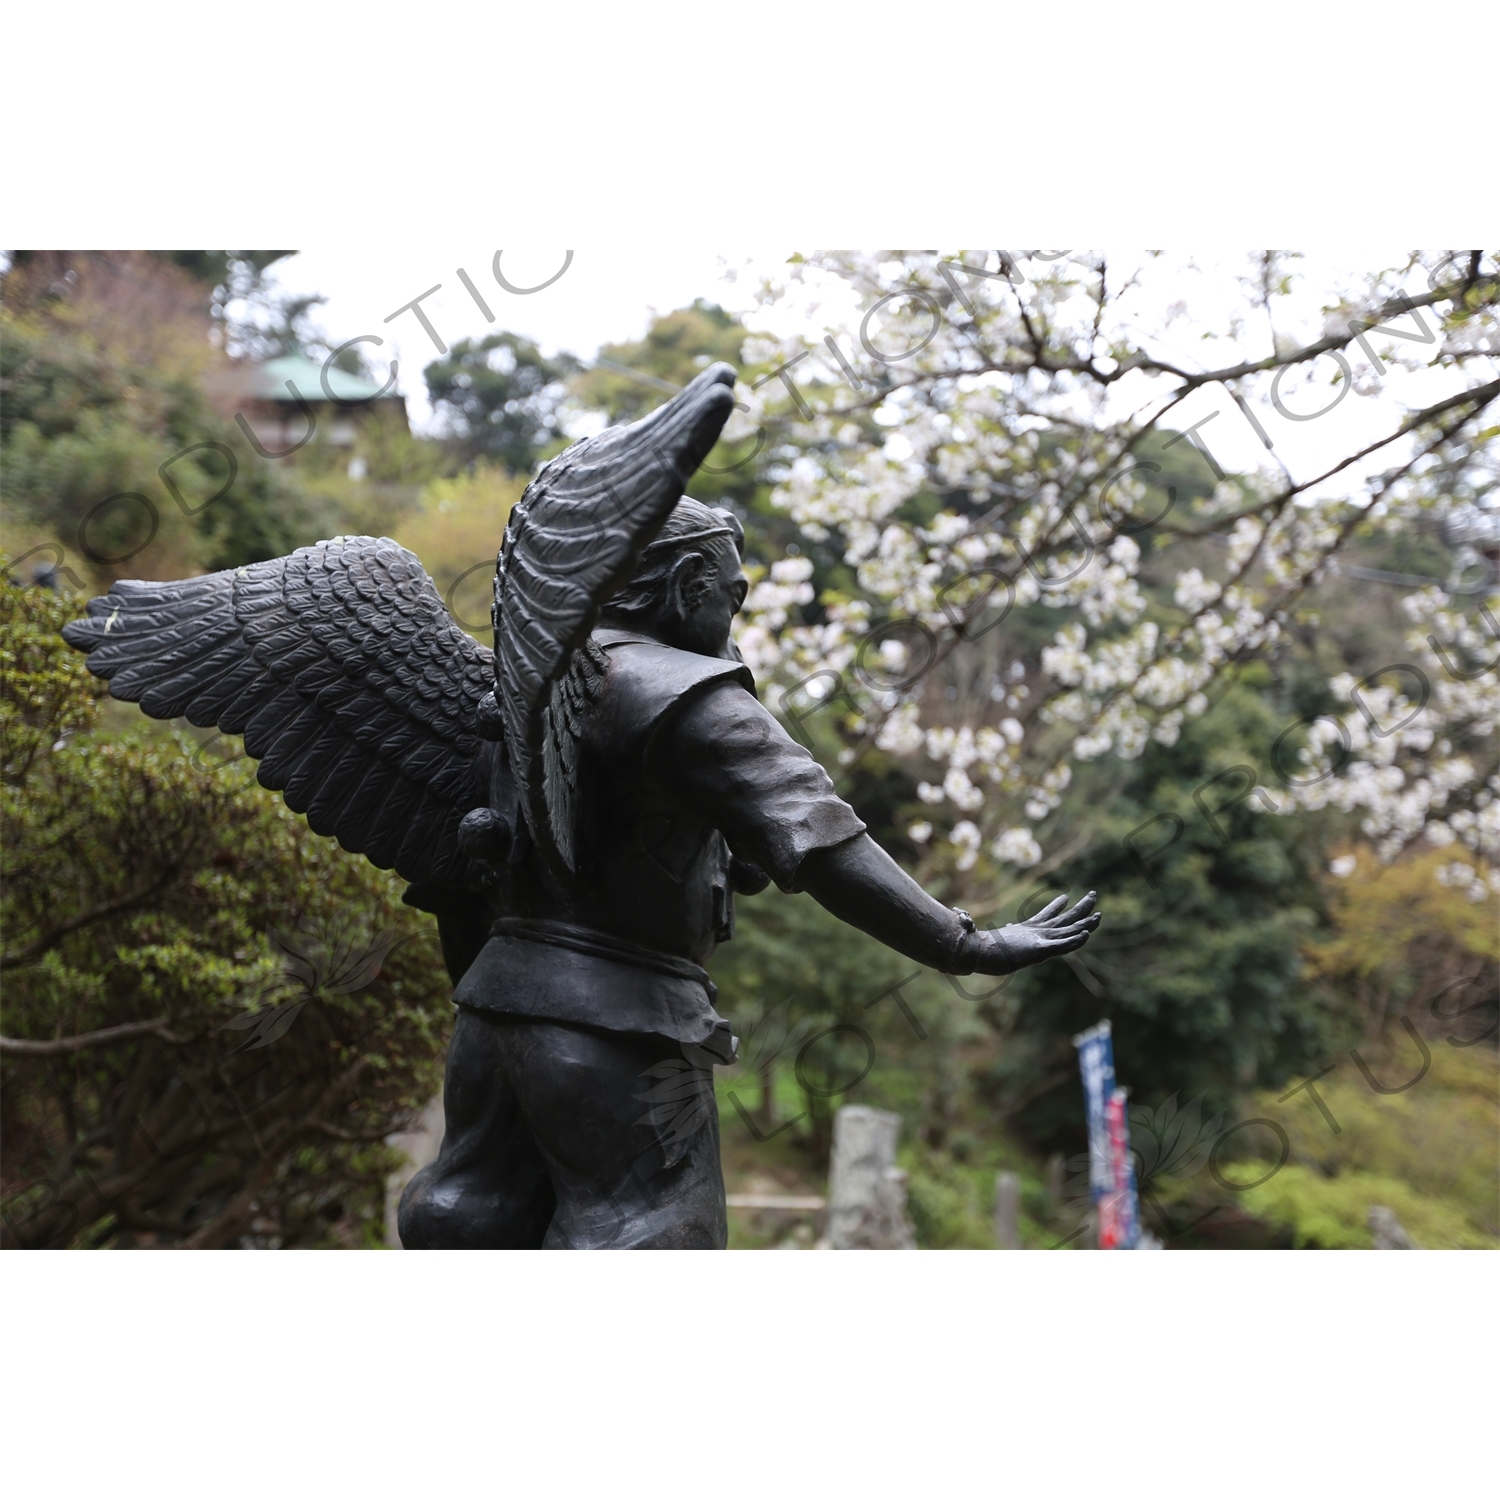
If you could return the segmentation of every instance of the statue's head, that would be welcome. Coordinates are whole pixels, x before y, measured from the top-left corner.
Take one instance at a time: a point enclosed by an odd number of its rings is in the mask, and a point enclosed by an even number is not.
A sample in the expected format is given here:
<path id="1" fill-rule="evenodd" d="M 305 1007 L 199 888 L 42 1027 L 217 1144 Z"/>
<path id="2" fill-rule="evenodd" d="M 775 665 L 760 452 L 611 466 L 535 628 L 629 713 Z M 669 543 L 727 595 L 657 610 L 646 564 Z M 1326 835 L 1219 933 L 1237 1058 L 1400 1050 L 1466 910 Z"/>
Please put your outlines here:
<path id="1" fill-rule="evenodd" d="M 683 496 L 652 543 L 645 550 L 634 574 L 604 606 L 604 616 L 617 624 L 646 629 L 666 644 L 707 656 L 728 656 L 731 620 L 744 603 L 749 583 L 742 569 L 743 529 L 734 514 Z"/>

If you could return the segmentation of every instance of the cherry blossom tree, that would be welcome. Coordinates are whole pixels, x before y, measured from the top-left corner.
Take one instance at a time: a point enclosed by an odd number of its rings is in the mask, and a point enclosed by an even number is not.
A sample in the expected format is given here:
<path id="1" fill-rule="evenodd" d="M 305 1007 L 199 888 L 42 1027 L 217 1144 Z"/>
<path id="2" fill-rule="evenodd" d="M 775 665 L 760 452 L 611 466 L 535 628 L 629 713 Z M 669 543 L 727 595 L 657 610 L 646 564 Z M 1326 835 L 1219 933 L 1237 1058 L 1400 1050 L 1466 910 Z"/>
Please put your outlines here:
<path id="1" fill-rule="evenodd" d="M 1049 867 L 1048 825 L 1079 764 L 1173 742 L 1231 668 L 1273 651 L 1359 536 L 1448 523 L 1473 533 L 1479 573 L 1409 596 L 1409 653 L 1373 678 L 1331 677 L 1328 714 L 1289 727 L 1252 796 L 1266 814 L 1334 806 L 1353 813 L 1385 859 L 1421 838 L 1467 847 L 1478 875 L 1500 890 L 1500 772 L 1497 768 L 1500 514 L 1496 481 L 1500 268 L 1488 252 L 1412 253 L 1379 270 L 1319 267 L 1270 251 L 1230 266 L 1156 254 L 1118 258 L 1083 252 L 928 251 L 800 256 L 763 283 L 746 355 L 763 372 L 748 391 L 736 434 L 772 457 L 773 503 L 795 522 L 811 553 L 837 559 L 849 584 L 815 591 L 813 557 L 790 555 L 757 572 L 738 644 L 790 724 L 838 724 L 845 768 L 878 750 L 909 761 L 931 813 L 908 829 L 931 863 L 968 871 L 982 858 L 1036 875 Z M 1205 465 L 1212 482 L 1184 499 L 1146 455 L 1176 448 Z M 1012 650 L 1005 620 L 1044 610 L 1056 623 L 1039 651 Z"/>

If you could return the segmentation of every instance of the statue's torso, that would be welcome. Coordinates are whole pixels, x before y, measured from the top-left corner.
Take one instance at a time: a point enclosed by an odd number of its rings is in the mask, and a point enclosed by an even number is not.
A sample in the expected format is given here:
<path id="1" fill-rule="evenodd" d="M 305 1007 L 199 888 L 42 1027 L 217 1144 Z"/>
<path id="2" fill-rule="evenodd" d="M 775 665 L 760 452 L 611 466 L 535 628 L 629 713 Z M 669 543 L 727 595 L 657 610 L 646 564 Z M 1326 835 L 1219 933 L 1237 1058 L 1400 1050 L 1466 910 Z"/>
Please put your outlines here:
<path id="1" fill-rule="evenodd" d="M 670 757 L 660 755 L 659 738 L 680 705 L 717 685 L 734 684 L 749 692 L 753 681 L 744 665 L 676 650 L 627 631 L 601 630 L 593 635 L 609 663 L 599 694 L 583 722 L 574 802 L 577 875 L 569 889 L 548 877 L 534 851 L 513 874 L 505 918 L 454 994 L 457 1002 L 506 1013 L 548 1017 L 627 1030 L 649 1030 L 700 1043 L 723 1024 L 712 1008 L 712 990 L 701 970 L 717 944 L 732 936 L 731 853 L 721 833 L 673 793 Z M 650 961 L 651 954 L 675 960 L 679 971 Z"/>
<path id="2" fill-rule="evenodd" d="M 602 631 L 595 634 L 611 663 L 582 747 L 578 809 L 578 878 L 567 904 L 578 921 L 649 947 L 705 964 L 716 945 L 732 936 L 733 915 L 729 849 L 721 834 L 689 809 L 673 790 L 671 760 L 654 754 L 662 727 L 684 699 L 720 683 L 751 683 L 746 667 L 665 647 L 621 631 Z"/>

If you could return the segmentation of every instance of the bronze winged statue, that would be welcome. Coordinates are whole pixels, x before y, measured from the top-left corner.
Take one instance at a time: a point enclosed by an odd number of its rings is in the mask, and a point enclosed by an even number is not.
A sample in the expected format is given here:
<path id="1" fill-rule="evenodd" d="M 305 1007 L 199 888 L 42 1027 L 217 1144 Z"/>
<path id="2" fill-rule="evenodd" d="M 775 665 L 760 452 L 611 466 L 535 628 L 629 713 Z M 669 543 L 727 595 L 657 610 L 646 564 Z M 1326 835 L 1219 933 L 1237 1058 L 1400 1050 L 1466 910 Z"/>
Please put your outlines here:
<path id="1" fill-rule="evenodd" d="M 722 1248 L 727 1232 L 710 1064 L 732 1062 L 735 1048 L 704 965 L 733 931 L 733 895 L 798 889 L 907 957 L 949 974 L 1004 974 L 1081 947 L 1099 921 L 1092 892 L 1066 912 L 1061 898 L 1027 921 L 988 932 L 932 898 L 874 843 L 820 766 L 761 704 L 729 633 L 747 590 L 737 518 L 682 495 L 729 416 L 735 372 L 720 363 L 643 420 L 579 442 L 542 468 L 510 515 L 495 573 L 493 655 L 458 629 L 416 557 L 388 539 L 336 538 L 279 559 L 177 583 L 120 582 L 63 633 L 116 695 L 153 715 L 241 735 L 261 780 L 322 833 L 408 880 L 407 902 L 436 915 L 458 1012 L 445 1076 L 443 1148 L 404 1193 L 398 1227 L 407 1248 Z M 640 1109 L 642 1079 L 683 1055 L 699 1062 L 689 1086 L 702 1091 L 701 1129 L 666 1132 Z"/>

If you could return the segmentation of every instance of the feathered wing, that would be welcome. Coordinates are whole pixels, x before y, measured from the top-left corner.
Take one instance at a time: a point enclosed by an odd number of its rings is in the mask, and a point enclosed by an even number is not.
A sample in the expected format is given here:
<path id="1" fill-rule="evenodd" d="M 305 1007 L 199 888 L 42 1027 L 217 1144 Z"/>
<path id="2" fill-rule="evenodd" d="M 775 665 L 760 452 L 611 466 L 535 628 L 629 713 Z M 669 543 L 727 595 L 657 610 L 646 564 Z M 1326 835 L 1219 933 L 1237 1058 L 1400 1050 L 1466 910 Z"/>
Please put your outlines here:
<path id="1" fill-rule="evenodd" d="M 569 871 L 577 871 L 577 852 L 575 844 L 578 755 L 588 713 L 601 688 L 609 667 L 606 654 L 595 642 L 588 640 L 572 654 L 570 669 L 551 686 L 544 722 L 542 770 L 548 824 L 557 850 Z"/>
<path id="2" fill-rule="evenodd" d="M 625 582 L 719 436 L 733 406 L 734 368 L 722 363 L 705 370 L 677 395 L 641 421 L 578 443 L 542 469 L 509 517 L 496 575 L 494 620 L 497 693 L 509 763 L 532 841 L 552 874 L 563 881 L 571 877 L 569 761 L 577 712 L 590 684 L 585 670 L 571 673 L 573 653 L 586 642 L 605 599 Z M 574 678 L 556 692 L 553 685 Z"/>
<path id="3" fill-rule="evenodd" d="M 89 603 L 87 617 L 64 627 L 63 637 L 88 655 L 89 670 L 110 682 L 112 694 L 163 720 L 177 717 L 244 737 L 246 753 L 260 761 L 258 778 L 321 833 L 412 881 L 477 886 L 484 874 L 458 847 L 458 825 L 465 813 L 486 800 L 475 714 L 492 681 L 492 654 L 458 629 L 417 557 L 387 538 L 341 537 L 265 562 L 176 583 L 123 581 Z"/>

